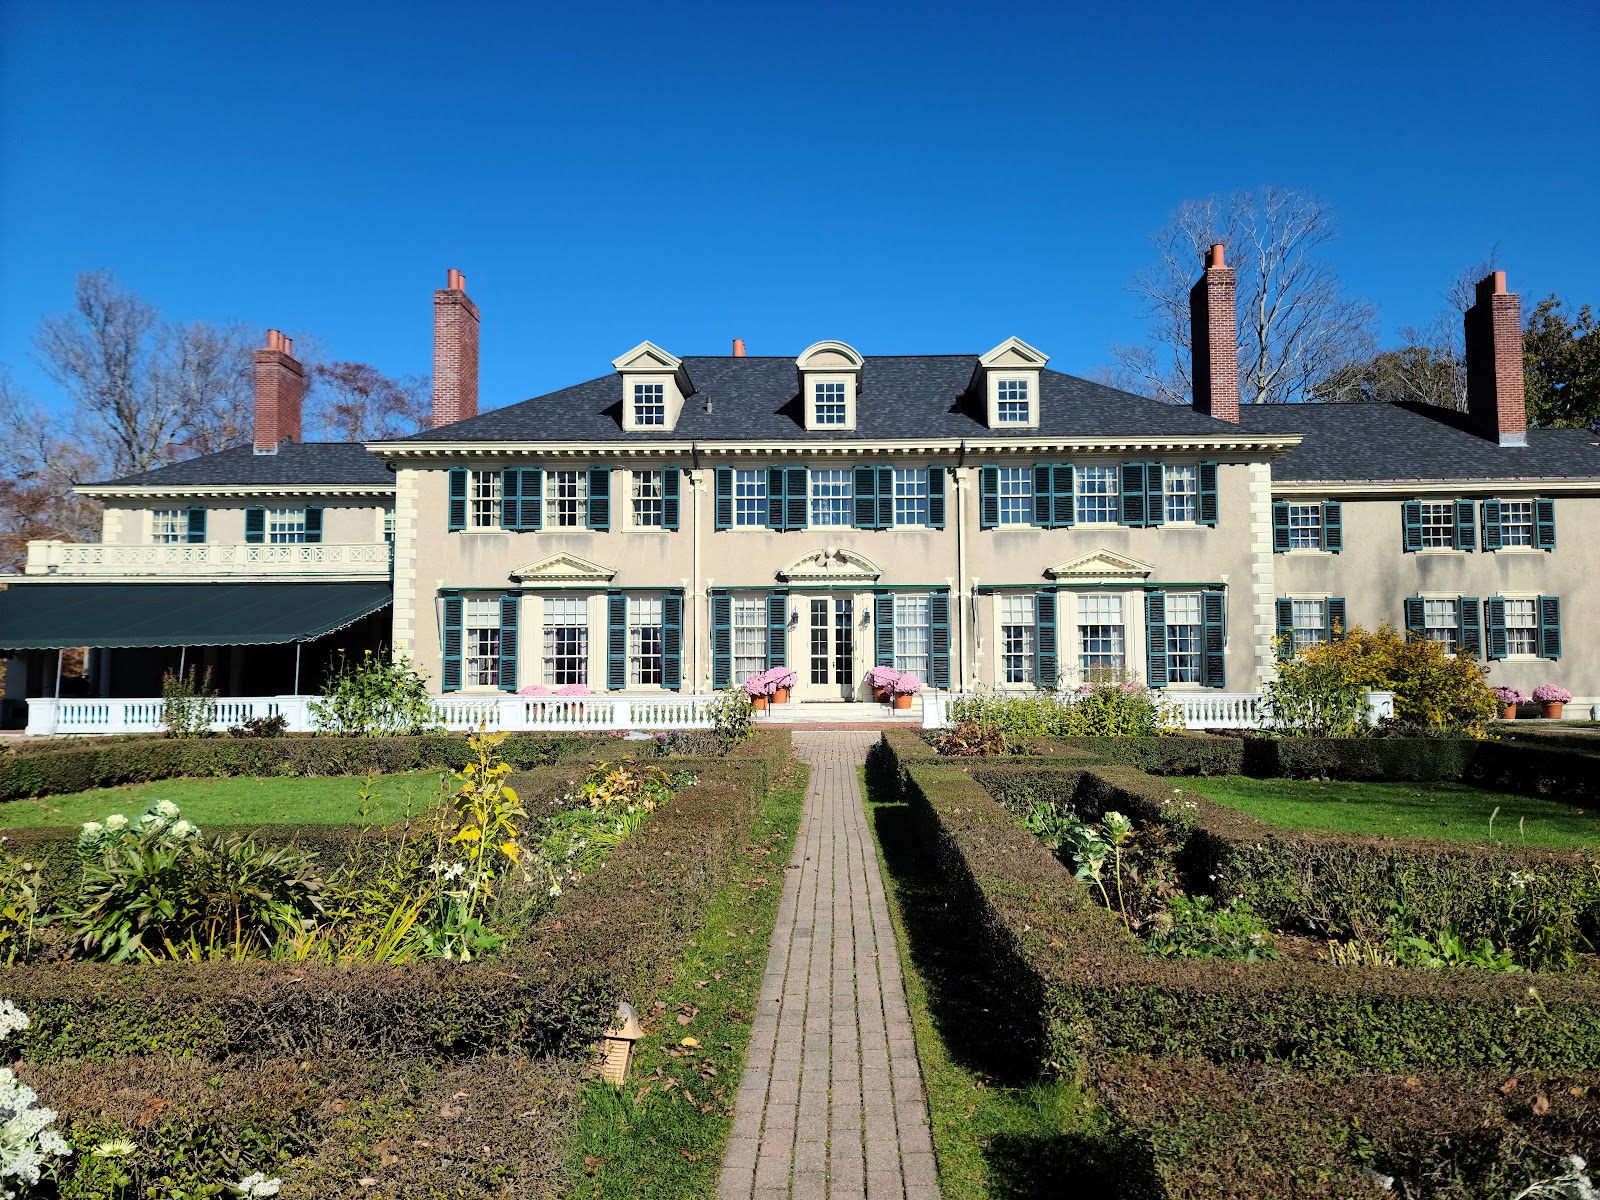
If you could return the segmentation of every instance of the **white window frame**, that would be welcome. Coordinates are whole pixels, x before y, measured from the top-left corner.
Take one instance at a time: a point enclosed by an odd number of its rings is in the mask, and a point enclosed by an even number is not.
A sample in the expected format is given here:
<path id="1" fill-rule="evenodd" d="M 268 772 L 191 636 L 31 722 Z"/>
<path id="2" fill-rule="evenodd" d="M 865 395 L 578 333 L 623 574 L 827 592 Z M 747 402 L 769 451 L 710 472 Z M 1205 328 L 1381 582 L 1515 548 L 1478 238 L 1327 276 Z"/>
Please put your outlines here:
<path id="1" fill-rule="evenodd" d="M 462 621 L 462 681 L 464 690 L 499 690 L 501 659 L 501 596 L 469 596 L 464 598 Z"/>
<path id="2" fill-rule="evenodd" d="M 931 667 L 931 618 L 930 595 L 925 592 L 897 593 L 893 596 L 894 609 L 894 662 L 896 670 L 902 673 L 915 673 L 924 684 L 928 684 Z"/>
<path id="3" fill-rule="evenodd" d="M 1033 472 L 1031 467 L 999 466 L 997 470 L 998 523 L 1000 527 L 1012 526 L 1028 527 L 1033 525 L 1036 499 L 1033 489 Z"/>
<path id="4" fill-rule="evenodd" d="M 1182 686 L 1201 685 L 1204 681 L 1204 630 L 1202 593 L 1197 592 L 1167 593 L 1165 604 L 1165 633 L 1169 684 Z M 1192 620 L 1177 619 L 1186 614 L 1192 614 Z M 1189 644 L 1179 650 L 1180 639 Z M 1179 679 L 1180 674 L 1192 677 Z M 1186 613 L 1180 615 L 1180 605 Z"/>
<path id="5" fill-rule="evenodd" d="M 1033 593 L 998 594 L 995 598 L 995 618 L 997 631 L 999 684 L 1003 686 L 1035 687 L 1037 679 L 1037 596 Z"/>
<path id="6" fill-rule="evenodd" d="M 550 468 L 545 471 L 544 484 L 544 525 L 547 530 L 562 529 L 585 529 L 588 521 L 588 469 Z M 560 493 L 568 484 L 564 478 L 568 476 L 573 477 L 571 484 L 575 494 L 565 496 Z M 563 520 L 563 515 L 575 515 L 572 521 Z M 562 505 L 568 506 L 564 512 Z"/>
<path id="7" fill-rule="evenodd" d="M 1076 593 L 1073 610 L 1075 618 L 1074 640 L 1076 663 L 1082 680 L 1090 680 L 1100 672 L 1109 672 L 1112 677 L 1126 671 L 1130 649 L 1126 598 L 1122 593 L 1092 592 Z M 1091 651 L 1090 630 L 1105 630 L 1094 637 L 1105 639 L 1103 646 L 1098 644 Z M 1095 618 L 1114 616 L 1118 619 L 1114 622 Z M 1105 659 L 1110 661 L 1090 663 L 1090 658 Z"/>
<path id="8" fill-rule="evenodd" d="M 758 674 L 767 669 L 769 648 L 767 598 L 764 594 L 735 595 L 730 598 L 730 632 L 732 681 L 738 685 L 751 675 Z"/>
<path id="9" fill-rule="evenodd" d="M 1323 507 L 1321 503 L 1310 503 L 1290 502 L 1288 506 L 1289 532 L 1289 552 L 1294 553 L 1321 552 L 1323 545 Z M 1309 544 L 1296 544 L 1303 541 Z M 1296 525 L 1297 517 L 1300 523 Z"/>
<path id="10" fill-rule="evenodd" d="M 662 382 L 635 382 L 632 387 L 633 424 L 636 429 L 665 429 L 667 422 L 667 404 L 666 385 Z"/>
<path id="11" fill-rule="evenodd" d="M 665 633 L 664 610 L 664 596 L 657 594 L 627 595 L 627 682 L 630 687 L 647 688 L 661 688 L 664 684 L 664 637 Z M 653 644 L 646 643 L 653 630 Z M 655 678 L 645 679 L 645 674 L 652 674 Z"/>
<path id="12" fill-rule="evenodd" d="M 733 473 L 734 489 L 734 528 L 763 529 L 767 527 L 769 517 L 768 498 L 768 472 L 766 468 L 747 469 L 735 468 Z M 748 495 L 741 489 L 749 489 Z"/>
<path id="13" fill-rule="evenodd" d="M 499 530 L 502 526 L 502 474 L 499 468 L 488 470 L 471 469 L 468 473 L 468 529 Z"/>
<path id="14" fill-rule="evenodd" d="M 1525 500 L 1501 500 L 1501 549 L 1537 549 L 1535 503 L 1532 498 Z M 1513 504 L 1528 511 L 1526 521 L 1511 522 L 1506 515 Z M 1507 532 L 1514 524 L 1518 527 L 1526 529 L 1526 540 L 1513 542 L 1508 539 Z"/>
<path id="15" fill-rule="evenodd" d="M 1198 514 L 1198 466 L 1194 464 L 1165 464 L 1163 468 L 1163 511 L 1164 523 L 1168 525 L 1195 524 Z M 1184 486 L 1178 488 L 1180 481 Z"/>
<path id="16" fill-rule="evenodd" d="M 805 403 L 806 427 L 811 430 L 846 431 L 854 430 L 856 425 L 856 402 L 857 382 L 854 374 L 805 373 Z M 820 396 L 826 396 L 828 404 L 833 404 L 842 399 L 844 407 L 842 420 L 829 420 L 826 424 L 820 420 L 818 401 Z M 843 389 L 842 394 L 831 390 L 836 385 Z M 826 392 L 820 390 L 825 386 L 831 388 Z"/>
<path id="17" fill-rule="evenodd" d="M 1039 427 L 1041 374 L 1036 370 L 1011 368 L 987 368 L 985 390 L 987 423 L 989 428 L 999 430 L 1033 429 Z M 1002 386 L 1017 383 L 1024 385 L 1026 403 L 1025 420 L 1001 420 Z M 1007 402 L 1015 402 L 1008 395 Z"/>
<path id="18" fill-rule="evenodd" d="M 306 539 L 305 519 L 306 515 L 305 506 L 295 508 L 274 508 L 266 510 L 265 527 L 267 544 L 304 544 Z"/>
<path id="19" fill-rule="evenodd" d="M 1033 379 L 1028 376 L 1002 376 L 995 378 L 995 420 L 997 427 L 1027 428 L 1033 425 Z"/>
<path id="20" fill-rule="evenodd" d="M 640 531 L 659 532 L 665 530 L 664 515 L 664 471 L 660 468 L 648 469 L 633 469 L 627 472 L 629 485 L 627 528 Z M 643 520 L 640 517 L 650 515 L 652 504 L 655 521 Z"/>
<path id="21" fill-rule="evenodd" d="M 917 528 L 926 527 L 928 523 L 929 487 L 929 472 L 927 468 L 895 468 L 893 474 L 894 508 L 894 523 L 896 527 Z"/>
<path id="22" fill-rule="evenodd" d="M 1421 542 L 1420 550 L 1428 551 L 1456 550 L 1457 516 L 1456 502 L 1447 500 L 1445 501 L 1419 501 L 1419 523 Z M 1442 526 L 1437 524 L 1429 525 L 1430 510 L 1444 509 L 1446 520 Z M 1436 545 L 1429 542 L 1430 530 L 1436 533 L 1441 527 L 1448 540 L 1444 543 Z"/>
<path id="23" fill-rule="evenodd" d="M 1424 609 L 1423 635 L 1426 640 L 1443 643 L 1449 653 L 1454 654 L 1460 650 L 1461 616 L 1461 596 L 1427 595 L 1420 596 Z M 1431 622 L 1440 612 L 1439 605 L 1448 605 L 1449 624 L 1436 624 Z M 1435 636 L 1435 631 L 1441 632 L 1447 636 Z"/>
<path id="24" fill-rule="evenodd" d="M 542 683 L 553 689 L 574 684 L 592 688 L 594 650 L 596 639 L 592 626 L 593 614 L 589 595 L 566 592 L 555 592 L 539 597 L 540 629 L 540 656 L 539 677 Z M 557 630 L 576 630 L 577 650 L 561 645 Z M 578 673 L 583 677 L 576 679 L 560 678 L 565 673 Z"/>
<path id="25" fill-rule="evenodd" d="M 1114 525 L 1120 523 L 1121 511 L 1119 468 L 1115 465 L 1096 464 L 1076 467 L 1075 476 L 1075 518 L 1078 525 Z M 1092 489 L 1088 486 L 1091 482 L 1104 483 L 1105 487 Z"/>
<path id="26" fill-rule="evenodd" d="M 853 468 L 815 468 L 808 471 L 808 519 L 811 528 L 845 528 L 854 526 Z M 838 489 L 824 492 L 818 489 Z M 826 515 L 828 520 L 818 519 Z"/>
<path id="27" fill-rule="evenodd" d="M 1307 646 L 1326 644 L 1329 640 L 1328 604 L 1330 597 L 1326 595 L 1297 595 L 1287 597 L 1291 605 L 1290 643 L 1292 651 L 1296 653 Z"/>
<path id="28" fill-rule="evenodd" d="M 393 544 L 396 539 L 397 526 L 395 509 L 387 508 L 379 511 L 379 532 L 380 540 L 387 544 Z"/>
<path id="29" fill-rule="evenodd" d="M 150 510 L 150 543 L 156 545 L 171 545 L 184 543 L 187 539 L 187 525 L 186 510 L 180 509 Z"/>
<path id="30" fill-rule="evenodd" d="M 1535 661 L 1541 658 L 1539 637 L 1540 627 L 1537 594 L 1501 594 L 1497 597 L 1506 605 L 1506 623 L 1507 653 L 1504 661 Z M 1529 625 L 1513 626 L 1510 619 L 1511 613 L 1510 607 L 1513 603 L 1528 605 Z M 1530 649 L 1523 651 L 1512 651 L 1512 628 L 1528 630 Z M 1487 628 L 1483 634 L 1487 637 Z"/>

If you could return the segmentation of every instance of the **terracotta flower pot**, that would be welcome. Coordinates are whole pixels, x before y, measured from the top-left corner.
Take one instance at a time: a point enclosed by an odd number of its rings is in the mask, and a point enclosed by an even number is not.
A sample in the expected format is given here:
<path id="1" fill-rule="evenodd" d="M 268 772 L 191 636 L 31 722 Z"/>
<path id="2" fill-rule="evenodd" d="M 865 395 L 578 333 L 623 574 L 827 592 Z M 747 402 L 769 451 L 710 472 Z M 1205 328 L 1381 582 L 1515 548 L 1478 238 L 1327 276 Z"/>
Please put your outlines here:
<path id="1" fill-rule="evenodd" d="M 889 694 L 886 688 L 874 686 L 872 692 L 874 701 L 881 703 L 887 702 L 889 698 Z"/>
<path id="2" fill-rule="evenodd" d="M 764 696 L 757 696 L 752 698 L 754 708 L 758 711 L 767 711 L 769 698 L 770 697 Z"/>
<path id="3" fill-rule="evenodd" d="M 1513 720 L 1517 718 L 1517 712 L 1518 706 L 1514 704 L 1506 704 L 1503 709 L 1502 719 L 1507 720 Z"/>
<path id="4" fill-rule="evenodd" d="M 907 710 L 911 707 L 912 699 L 912 695 L 907 693 L 898 693 L 893 696 L 893 708 L 897 710 Z"/>
<path id="5" fill-rule="evenodd" d="M 773 703 L 778 704 L 785 704 L 789 702 L 790 689 L 786 688 L 777 688 L 772 698 Z"/>
<path id="6" fill-rule="evenodd" d="M 1564 702 L 1547 702 L 1542 705 L 1542 714 L 1545 719 L 1561 719 L 1564 707 Z"/>

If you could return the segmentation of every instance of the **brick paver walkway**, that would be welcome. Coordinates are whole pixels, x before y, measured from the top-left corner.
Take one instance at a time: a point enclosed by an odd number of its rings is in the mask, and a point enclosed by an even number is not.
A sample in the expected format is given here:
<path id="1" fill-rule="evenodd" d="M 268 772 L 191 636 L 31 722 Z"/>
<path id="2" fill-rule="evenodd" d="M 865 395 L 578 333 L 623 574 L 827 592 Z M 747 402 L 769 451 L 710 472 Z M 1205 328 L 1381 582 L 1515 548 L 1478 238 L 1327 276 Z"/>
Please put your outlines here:
<path id="1" fill-rule="evenodd" d="M 771 946 L 721 1179 L 720 1200 L 881 1200 L 938 1200 L 936 1173 L 918 1062 L 874 842 L 867 825 L 857 770 L 878 734 L 865 732 L 795 732 L 795 751 L 813 770 Z"/>

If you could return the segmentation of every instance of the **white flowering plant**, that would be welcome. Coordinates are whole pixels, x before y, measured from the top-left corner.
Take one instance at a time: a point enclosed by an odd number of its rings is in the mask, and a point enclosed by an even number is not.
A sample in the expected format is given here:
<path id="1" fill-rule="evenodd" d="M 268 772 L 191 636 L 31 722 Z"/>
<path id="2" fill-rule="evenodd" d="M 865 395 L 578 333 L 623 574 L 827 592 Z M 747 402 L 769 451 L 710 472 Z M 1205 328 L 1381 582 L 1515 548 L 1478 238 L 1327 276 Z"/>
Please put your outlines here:
<path id="1" fill-rule="evenodd" d="M 37 864 L 22 855 L 6 850 L 4 837 L 0 837 L 0 965 L 9 966 L 28 957 L 33 948 L 35 927 L 40 923 L 42 880 Z"/>
<path id="2" fill-rule="evenodd" d="M 0 1200 L 12 1200 L 27 1195 L 44 1180 L 54 1177 L 55 1160 L 71 1156 L 71 1148 L 59 1132 L 51 1128 L 58 1115 L 56 1111 L 39 1105 L 37 1093 L 18 1080 L 11 1069 L 0 1067 Z M 30 1025 L 29 1017 L 9 1000 L 0 1000 L 0 1041 Z"/>

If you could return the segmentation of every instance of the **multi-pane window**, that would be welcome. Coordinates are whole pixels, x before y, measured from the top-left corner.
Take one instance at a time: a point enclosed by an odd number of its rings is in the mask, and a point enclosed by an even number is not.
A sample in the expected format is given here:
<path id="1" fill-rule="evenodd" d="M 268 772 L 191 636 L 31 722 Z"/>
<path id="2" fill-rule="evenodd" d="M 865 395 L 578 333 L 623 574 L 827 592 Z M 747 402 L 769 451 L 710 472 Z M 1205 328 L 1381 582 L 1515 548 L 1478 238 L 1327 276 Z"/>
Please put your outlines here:
<path id="1" fill-rule="evenodd" d="M 501 602 L 499 597 L 467 597 L 464 607 L 463 648 L 463 678 L 466 686 L 497 687 L 500 682 Z"/>
<path id="2" fill-rule="evenodd" d="M 660 383 L 636 383 L 633 388 L 634 404 L 634 424 L 638 426 L 665 426 L 665 404 L 664 385 Z"/>
<path id="3" fill-rule="evenodd" d="M 735 525 L 741 527 L 766 526 L 768 518 L 767 491 L 767 471 L 758 469 L 754 470 L 739 469 L 734 472 L 735 498 Z"/>
<path id="4" fill-rule="evenodd" d="M 546 473 L 546 520 L 548 525 L 559 527 L 581 527 L 585 525 L 587 514 L 587 472 L 582 470 L 551 470 Z"/>
<path id="5" fill-rule="evenodd" d="M 811 470 L 811 526 L 853 526 L 853 473 L 850 469 Z"/>
<path id="6" fill-rule="evenodd" d="M 383 540 L 387 543 L 393 543 L 395 539 L 396 521 L 394 509 L 388 509 L 383 512 L 382 529 Z"/>
<path id="7" fill-rule="evenodd" d="M 474 528 L 499 528 L 501 515 L 501 473 L 497 470 L 474 470 L 469 473 L 469 508 L 470 526 Z"/>
<path id="8" fill-rule="evenodd" d="M 1533 656 L 1538 654 L 1536 601 L 1532 599 L 1506 599 L 1504 603 L 1506 649 L 1508 656 Z"/>
<path id="9" fill-rule="evenodd" d="M 1077 522 L 1081 524 L 1104 523 L 1118 523 L 1119 511 L 1117 468 L 1113 466 L 1081 467 L 1077 473 Z"/>
<path id="10" fill-rule="evenodd" d="M 734 682 L 740 682 L 767 669 L 768 632 L 767 627 L 767 608 L 765 597 L 751 597 L 732 598 L 733 646 L 733 658 Z"/>
<path id="11" fill-rule="evenodd" d="M 1532 501 L 1504 501 L 1501 505 L 1501 542 L 1503 546 L 1534 546 L 1534 506 Z"/>
<path id="12" fill-rule="evenodd" d="M 632 524 L 640 528 L 659 528 L 663 526 L 662 485 L 662 471 L 633 471 L 631 496 Z"/>
<path id="13" fill-rule="evenodd" d="M 820 382 L 815 385 L 815 421 L 818 426 L 844 426 L 847 422 L 846 384 L 839 382 Z"/>
<path id="14" fill-rule="evenodd" d="M 1202 662 L 1203 640 L 1201 598 L 1198 594 L 1184 595 L 1169 595 L 1166 600 L 1166 641 L 1168 680 L 1172 683 L 1202 683 Z"/>
<path id="15" fill-rule="evenodd" d="M 997 381 L 997 422 L 1001 424 L 1026 424 L 1029 419 L 1029 382 L 1025 379 Z"/>
<path id="16" fill-rule="evenodd" d="M 930 651 L 929 599 L 926 594 L 907 594 L 894 597 L 894 666 L 898 672 L 915 674 L 925 682 L 929 677 Z"/>
<path id="17" fill-rule="evenodd" d="M 895 524 L 901 526 L 920 526 L 928 524 L 928 471 L 924 469 L 898 469 L 894 470 L 894 490 Z"/>
<path id="18" fill-rule="evenodd" d="M 1327 602 L 1323 599 L 1296 599 L 1291 601 L 1292 621 L 1292 649 L 1297 652 L 1304 647 L 1325 643 L 1328 639 L 1327 632 Z"/>
<path id="19" fill-rule="evenodd" d="M 173 544 L 183 542 L 186 537 L 186 516 L 183 510 L 157 510 L 152 513 L 152 542 L 156 544 Z"/>
<path id="20" fill-rule="evenodd" d="M 270 509 L 267 514 L 267 531 L 269 544 L 291 544 L 302 543 L 306 540 L 305 519 L 305 508 L 294 509 Z"/>
<path id="21" fill-rule="evenodd" d="M 1322 509 L 1320 504 L 1289 504 L 1289 537 L 1291 550 L 1320 550 L 1322 546 Z"/>
<path id="22" fill-rule="evenodd" d="M 1000 632 L 1003 678 L 1005 683 L 1033 683 L 1036 678 L 1036 610 L 1035 597 L 1031 595 L 1010 595 L 1001 597 L 1000 618 Z"/>
<path id="23" fill-rule="evenodd" d="M 1085 678 L 1089 680 L 1109 678 L 1121 672 L 1125 664 L 1125 631 L 1123 621 L 1122 598 L 1116 595 L 1091 594 L 1078 596 L 1078 627 L 1081 668 Z"/>
<path id="24" fill-rule="evenodd" d="M 1031 525 L 1033 517 L 1032 471 L 1025 467 L 1000 467 L 998 471 L 999 503 L 999 521 L 1001 525 Z"/>
<path id="25" fill-rule="evenodd" d="M 1444 644 L 1452 653 L 1457 649 L 1459 638 L 1459 599 L 1424 599 L 1424 632 L 1427 639 Z"/>
<path id="26" fill-rule="evenodd" d="M 589 649 L 588 602 L 585 597 L 551 596 L 543 600 L 543 667 L 544 683 L 548 685 L 587 685 L 589 681 Z"/>
<path id="27" fill-rule="evenodd" d="M 628 665 L 628 680 L 631 685 L 660 685 L 663 680 L 663 600 L 659 597 L 629 597 L 627 607 L 629 660 Z"/>
<path id="28" fill-rule="evenodd" d="M 1455 548 L 1456 520 L 1455 504 L 1448 502 L 1436 503 L 1424 503 L 1420 504 L 1422 544 L 1423 548 Z"/>
<path id="29" fill-rule="evenodd" d="M 1197 468 L 1192 465 L 1163 467 L 1163 483 L 1165 518 L 1166 523 L 1194 522 L 1197 512 Z"/>

